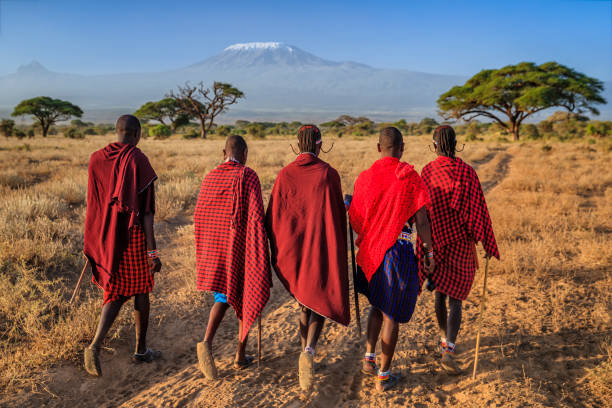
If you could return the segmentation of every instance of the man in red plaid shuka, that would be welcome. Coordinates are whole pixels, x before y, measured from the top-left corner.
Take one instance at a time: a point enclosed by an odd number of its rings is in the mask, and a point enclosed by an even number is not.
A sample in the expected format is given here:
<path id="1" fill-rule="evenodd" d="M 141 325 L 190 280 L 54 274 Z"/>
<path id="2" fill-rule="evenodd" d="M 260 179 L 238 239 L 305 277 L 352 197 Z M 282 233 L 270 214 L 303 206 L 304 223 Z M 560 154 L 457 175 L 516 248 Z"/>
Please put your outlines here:
<path id="1" fill-rule="evenodd" d="M 217 329 L 231 304 L 239 321 L 238 346 L 234 363 L 234 368 L 243 369 L 252 364 L 253 358 L 245 355 L 248 333 L 251 326 L 260 315 L 270 296 L 271 276 L 267 236 L 264 223 L 264 214 L 260 183 L 257 174 L 245 165 L 248 152 L 245 140 L 239 136 L 229 136 L 223 151 L 224 162 L 211 171 L 203 180 L 195 210 L 194 218 L 197 264 L 197 290 L 214 292 L 215 303 L 211 309 L 204 341 L 197 343 L 198 365 L 207 379 L 217 379 L 217 372 L 212 353 L 212 343 Z"/>
<path id="2" fill-rule="evenodd" d="M 426 165 L 420 176 L 428 187 L 432 205 L 429 212 L 433 234 L 433 245 L 436 267 L 430 278 L 436 289 L 435 304 L 436 316 L 441 333 L 440 346 L 442 354 L 442 366 L 450 373 L 458 375 L 461 371 L 453 358 L 456 338 L 458 334 L 461 322 L 462 301 L 467 298 L 473 282 L 478 264 L 475 244 L 481 241 L 488 257 L 494 256 L 499 260 L 499 253 L 484 196 L 478 177 L 474 169 L 455 156 L 456 138 L 453 128 L 449 126 L 440 126 L 434 131 L 433 141 L 438 158 Z M 420 275 L 421 282 L 428 278 L 421 268 Z M 451 311 L 447 314 L 446 297 Z"/>
<path id="3" fill-rule="evenodd" d="M 116 127 L 119 140 L 92 154 L 89 165 L 89 171 L 84 241 L 84 252 L 92 268 L 93 281 L 104 290 L 103 309 L 94 339 L 84 352 L 85 371 L 96 376 L 101 376 L 99 353 L 101 344 L 125 301 L 134 296 L 134 315 L 136 330 L 136 349 L 132 359 L 137 362 L 150 362 L 161 356 L 161 352 L 146 348 L 146 335 L 149 317 L 149 293 L 153 287 L 153 273 L 161 271 L 161 263 L 157 254 L 153 225 L 155 208 L 153 183 L 157 177 L 147 158 L 136 146 L 141 138 L 140 122 L 132 114 L 119 117 Z"/>

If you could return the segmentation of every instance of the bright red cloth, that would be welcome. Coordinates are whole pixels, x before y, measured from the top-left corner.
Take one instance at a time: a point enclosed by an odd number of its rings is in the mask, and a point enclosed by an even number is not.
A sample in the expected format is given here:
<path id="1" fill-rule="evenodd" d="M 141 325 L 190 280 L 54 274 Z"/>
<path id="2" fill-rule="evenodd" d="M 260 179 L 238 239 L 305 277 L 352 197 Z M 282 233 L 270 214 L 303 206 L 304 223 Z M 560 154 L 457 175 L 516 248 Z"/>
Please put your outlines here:
<path id="1" fill-rule="evenodd" d="M 271 278 L 268 244 L 264 221 L 264 211 L 260 184 L 257 174 L 252 170 L 239 163 L 229 161 L 220 165 L 209 173 L 203 180 L 195 209 L 194 220 L 197 264 L 197 289 L 203 291 L 211 291 L 225 294 L 237 317 L 243 321 L 243 341 L 250 328 L 262 311 L 270 296 Z"/>
<path id="2" fill-rule="evenodd" d="M 499 259 L 499 253 L 492 227 L 492 224 L 478 177 L 474 169 L 458 158 L 453 159 L 440 155 L 437 159 L 426 165 L 422 172 L 423 181 L 427 184 L 431 199 L 431 206 L 429 216 L 432 229 L 436 268 L 431 277 L 436 286 L 436 290 L 460 300 L 466 299 L 472 286 L 478 265 L 474 243 L 481 242 L 487 253 Z M 420 273 L 422 283 L 426 278 L 421 264 Z M 417 254 L 422 257 L 421 245 L 417 245 Z"/>
<path id="3" fill-rule="evenodd" d="M 350 321 L 348 278 L 346 214 L 342 195 L 340 178 L 336 170 L 320 159 L 310 154 L 300 154 L 295 161 L 281 170 L 274 185 L 266 215 L 266 225 L 271 244 L 272 264 L 280 281 L 299 303 L 319 314 L 344 325 L 348 325 Z"/>
<path id="4" fill-rule="evenodd" d="M 93 153 L 90 159 L 84 239 L 84 252 L 90 263 L 95 282 L 106 291 L 112 276 L 118 272 L 120 257 L 129 244 L 129 229 L 139 223 L 141 204 L 139 195 L 157 179 L 157 177 L 146 156 L 135 145 L 120 143 L 113 143 Z"/>
<path id="5" fill-rule="evenodd" d="M 353 198 L 349 210 L 351 224 L 358 236 L 356 244 L 359 248 L 356 259 L 357 263 L 362 269 L 366 277 L 369 281 L 381 264 L 388 249 L 394 245 L 404 225 L 422 207 L 429 205 L 429 198 L 427 187 L 412 166 L 393 157 L 385 157 L 375 162 L 371 167 L 360 174 L 355 182 Z"/>

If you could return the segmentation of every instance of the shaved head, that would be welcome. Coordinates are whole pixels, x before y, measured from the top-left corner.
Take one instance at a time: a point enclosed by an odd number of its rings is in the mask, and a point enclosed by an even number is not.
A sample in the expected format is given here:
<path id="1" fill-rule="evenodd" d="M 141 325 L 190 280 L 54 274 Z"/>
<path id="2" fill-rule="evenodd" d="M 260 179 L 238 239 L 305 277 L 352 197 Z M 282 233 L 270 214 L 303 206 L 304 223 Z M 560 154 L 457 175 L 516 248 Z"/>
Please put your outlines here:
<path id="1" fill-rule="evenodd" d="M 116 125 L 116 131 L 120 142 L 127 142 L 133 139 L 137 143 L 140 137 L 140 132 L 141 128 L 140 121 L 135 116 L 131 115 L 123 115 L 118 118 Z"/>
<path id="2" fill-rule="evenodd" d="M 393 127 L 386 127 L 381 130 L 379 137 L 379 144 L 378 142 L 379 151 L 387 156 L 400 157 L 403 152 L 403 137 L 401 133 L 397 128 Z"/>
<path id="3" fill-rule="evenodd" d="M 247 144 L 244 138 L 238 135 L 230 135 L 226 140 L 225 147 L 223 151 L 225 158 L 233 158 L 239 161 L 244 164 L 246 163 L 247 153 L 248 149 Z"/>

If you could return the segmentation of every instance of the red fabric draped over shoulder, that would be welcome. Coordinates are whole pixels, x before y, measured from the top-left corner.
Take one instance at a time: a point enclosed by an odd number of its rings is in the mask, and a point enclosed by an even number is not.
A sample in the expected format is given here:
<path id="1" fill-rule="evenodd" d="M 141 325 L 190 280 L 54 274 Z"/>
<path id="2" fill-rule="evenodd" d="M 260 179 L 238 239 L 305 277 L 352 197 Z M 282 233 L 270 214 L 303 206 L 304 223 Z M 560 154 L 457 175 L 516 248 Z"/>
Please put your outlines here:
<path id="1" fill-rule="evenodd" d="M 388 249 L 393 246 L 406 222 L 422 207 L 429 205 L 429 196 L 426 186 L 412 166 L 392 157 L 385 157 L 375 162 L 371 167 L 360 174 L 355 183 L 353 198 L 349 210 L 349 215 L 351 223 L 358 236 L 356 244 L 359 248 L 356 260 L 369 281 L 381 264 Z"/>
<path id="2" fill-rule="evenodd" d="M 339 174 L 330 165 L 310 154 L 300 154 L 295 161 L 281 170 L 274 185 L 266 215 L 266 225 L 271 244 L 272 264 L 280 281 L 298 302 L 319 314 L 344 325 L 348 325 L 350 318 L 348 286 L 347 238 L 346 217 Z"/>
<path id="3" fill-rule="evenodd" d="M 157 176 L 146 156 L 135 145 L 120 143 L 113 143 L 93 153 L 90 159 L 88 173 L 87 209 L 86 213 L 84 239 L 84 253 L 91 264 L 94 281 L 106 291 L 112 275 L 117 273 L 121 255 L 127 247 L 130 228 L 139 223 L 140 200 L 139 195 L 156 180 Z"/>
<path id="4" fill-rule="evenodd" d="M 477 175 L 473 168 L 458 158 L 453 159 L 440 155 L 437 159 L 426 165 L 422 172 L 422 178 L 428 187 L 432 201 L 432 206 L 429 213 L 431 221 L 434 243 L 434 248 L 438 249 L 461 240 L 467 239 L 476 243 L 481 241 L 487 253 L 499 259 L 500 255 L 494 234 L 490 217 L 483 192 Z"/>
<path id="5" fill-rule="evenodd" d="M 239 163 L 230 161 L 220 165 L 206 176 L 202 183 L 194 215 L 194 222 L 197 266 L 197 289 L 203 291 L 212 291 L 225 294 L 239 319 L 243 321 L 243 341 L 250 328 L 265 306 L 270 296 L 271 278 L 268 244 L 264 221 L 264 211 L 259 178 L 253 170 Z"/>

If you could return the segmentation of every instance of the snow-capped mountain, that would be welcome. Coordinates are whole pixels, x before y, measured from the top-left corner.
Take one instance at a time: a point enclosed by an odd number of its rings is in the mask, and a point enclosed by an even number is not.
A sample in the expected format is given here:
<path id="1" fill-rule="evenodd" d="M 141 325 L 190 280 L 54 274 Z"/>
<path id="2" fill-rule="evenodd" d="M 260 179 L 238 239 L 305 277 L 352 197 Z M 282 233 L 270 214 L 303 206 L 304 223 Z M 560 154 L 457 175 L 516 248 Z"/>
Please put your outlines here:
<path id="1" fill-rule="evenodd" d="M 245 93 L 246 98 L 233 107 L 225 118 L 230 121 L 236 118 L 299 120 L 326 120 L 345 113 L 381 119 L 407 118 L 412 119 L 435 115 L 437 97 L 452 86 L 463 83 L 467 77 L 430 74 L 405 70 L 381 69 L 353 62 L 340 62 L 323 59 L 292 45 L 276 42 L 256 42 L 230 45 L 218 54 L 184 68 L 156 73 L 97 75 L 76 75 L 51 72 L 36 62 L 20 67 L 17 72 L 0 78 L 0 109 L 6 111 L 23 99 L 40 95 L 46 95 L 69 100 L 81 106 L 90 120 L 100 119 L 93 112 L 120 108 L 124 111 L 135 109 L 146 101 L 163 98 L 171 89 L 188 81 L 193 83 L 201 81 L 207 84 L 217 81 L 230 82 Z"/>

